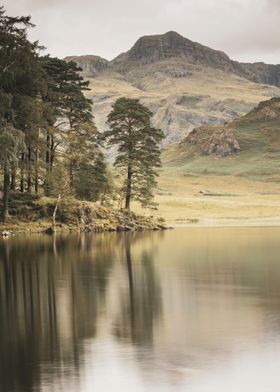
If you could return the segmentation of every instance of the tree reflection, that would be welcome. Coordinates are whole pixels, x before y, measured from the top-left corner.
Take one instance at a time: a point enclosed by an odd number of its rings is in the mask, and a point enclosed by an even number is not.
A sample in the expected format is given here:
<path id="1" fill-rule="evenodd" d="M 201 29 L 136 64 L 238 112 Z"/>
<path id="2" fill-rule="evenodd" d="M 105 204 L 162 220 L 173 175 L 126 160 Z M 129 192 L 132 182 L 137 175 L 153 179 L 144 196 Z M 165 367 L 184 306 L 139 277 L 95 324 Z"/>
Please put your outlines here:
<path id="1" fill-rule="evenodd" d="M 154 324 L 161 316 L 161 291 L 159 279 L 156 272 L 153 259 L 155 248 L 150 248 L 141 250 L 140 255 L 135 256 L 135 261 L 132 250 L 133 245 L 139 240 L 143 240 L 143 236 L 136 235 L 133 233 L 126 233 L 123 238 L 123 245 L 126 265 L 128 285 L 128 291 L 120 293 L 120 298 L 121 302 L 120 307 L 121 309 L 118 315 L 115 324 L 115 334 L 122 339 L 131 339 L 133 343 L 140 345 L 147 344 L 153 344 Z"/>
<path id="2" fill-rule="evenodd" d="M 0 358 L 0 392 L 10 392 L 15 391 L 26 392 L 33 391 L 35 386 L 40 384 L 40 365 L 49 362 L 53 364 L 53 376 L 61 371 L 61 363 L 64 369 L 70 366 L 73 374 L 74 368 L 79 372 L 79 359 L 82 349 L 78 342 L 86 337 L 95 337 L 98 308 L 102 302 L 105 293 L 106 277 L 111 267 L 117 238 L 113 241 L 105 236 L 74 236 L 69 239 L 62 237 L 55 238 L 49 237 L 42 237 L 38 240 L 18 239 L 0 242 L 0 345 L 1 349 Z"/>

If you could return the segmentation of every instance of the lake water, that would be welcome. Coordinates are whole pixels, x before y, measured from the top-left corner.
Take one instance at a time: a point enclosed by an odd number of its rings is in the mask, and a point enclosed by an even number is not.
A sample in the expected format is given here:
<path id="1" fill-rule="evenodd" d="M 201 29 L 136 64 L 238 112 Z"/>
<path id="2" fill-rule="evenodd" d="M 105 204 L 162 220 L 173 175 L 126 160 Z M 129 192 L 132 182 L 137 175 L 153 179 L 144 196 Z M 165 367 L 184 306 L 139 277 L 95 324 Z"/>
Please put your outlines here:
<path id="1" fill-rule="evenodd" d="M 280 228 L 181 228 L 172 231 L 135 233 L 58 236 L 36 236 L 12 238 L 0 241 L 0 392 L 86 392 L 127 391 L 250 392 L 280 392 Z"/>

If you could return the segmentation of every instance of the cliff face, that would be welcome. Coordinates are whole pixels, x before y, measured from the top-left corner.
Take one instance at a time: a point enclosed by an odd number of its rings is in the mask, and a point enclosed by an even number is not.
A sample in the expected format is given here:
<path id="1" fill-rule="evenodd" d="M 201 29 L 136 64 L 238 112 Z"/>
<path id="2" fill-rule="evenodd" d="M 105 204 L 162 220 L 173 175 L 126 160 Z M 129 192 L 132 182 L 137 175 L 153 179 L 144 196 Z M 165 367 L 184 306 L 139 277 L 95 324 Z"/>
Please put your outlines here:
<path id="1" fill-rule="evenodd" d="M 109 61 L 101 57 L 92 55 L 86 55 L 84 56 L 69 56 L 64 59 L 67 61 L 73 61 L 77 63 L 83 70 L 83 72 L 84 76 L 89 77 L 94 77 L 100 72 L 108 68 L 109 64 Z"/>
<path id="2" fill-rule="evenodd" d="M 280 94 L 280 65 L 269 65 L 261 63 L 253 64 L 244 64 L 233 61 L 224 53 L 191 41 L 177 33 L 172 31 L 162 35 L 145 36 L 139 39 L 130 50 L 120 55 L 112 61 L 108 61 L 97 56 L 71 56 L 66 59 L 76 61 L 83 69 L 84 74 L 90 81 L 91 91 L 88 96 L 93 99 L 94 105 L 93 112 L 97 125 L 101 131 L 105 129 L 106 117 L 110 110 L 113 102 L 119 97 L 123 96 L 138 98 L 154 112 L 154 125 L 163 129 L 166 136 L 164 143 L 165 145 L 182 140 L 186 136 L 195 128 L 204 125 L 218 125 L 224 122 L 229 122 L 250 111 L 259 102 Z"/>
<path id="3" fill-rule="evenodd" d="M 253 82 L 276 86 L 279 87 L 280 85 L 280 64 L 276 65 L 261 63 L 252 63 L 254 64 L 246 63 L 241 63 L 235 62 L 237 68 L 240 75 L 244 76 L 244 77 Z"/>
<path id="4" fill-rule="evenodd" d="M 234 72 L 234 67 L 230 59 L 225 53 L 211 49 L 198 43 L 193 42 L 177 33 L 172 31 L 167 33 L 162 35 L 147 36 L 141 37 L 129 51 L 119 56 L 111 62 L 111 66 L 116 69 L 120 69 L 142 64 L 148 64 L 171 58 L 180 58 L 189 63 L 210 66 L 220 69 Z"/>
<path id="5" fill-rule="evenodd" d="M 261 63 L 241 63 L 232 60 L 222 51 L 215 50 L 190 40 L 173 31 L 160 35 L 144 36 L 138 39 L 132 48 L 128 51 L 119 55 L 113 61 L 108 61 L 98 56 L 69 56 L 65 60 L 72 60 L 77 62 L 84 70 L 86 76 L 95 76 L 98 72 L 108 68 L 118 71 L 123 72 L 141 65 L 149 64 L 172 58 L 184 59 L 187 63 L 210 67 L 241 76 L 253 82 L 277 86 L 280 87 L 280 64 L 276 65 Z"/>

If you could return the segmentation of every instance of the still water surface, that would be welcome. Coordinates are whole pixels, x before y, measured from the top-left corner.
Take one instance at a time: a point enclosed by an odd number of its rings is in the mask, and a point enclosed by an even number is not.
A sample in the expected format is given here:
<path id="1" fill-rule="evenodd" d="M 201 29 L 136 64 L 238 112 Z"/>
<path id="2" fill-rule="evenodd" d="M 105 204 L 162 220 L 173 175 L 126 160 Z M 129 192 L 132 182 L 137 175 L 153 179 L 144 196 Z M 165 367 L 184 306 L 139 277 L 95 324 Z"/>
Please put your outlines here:
<path id="1" fill-rule="evenodd" d="M 165 232 L 58 236 L 54 238 L 46 235 L 0 240 L 0 392 L 86 392 L 127 391 L 250 392 L 280 392 L 280 228 L 189 228 Z"/>

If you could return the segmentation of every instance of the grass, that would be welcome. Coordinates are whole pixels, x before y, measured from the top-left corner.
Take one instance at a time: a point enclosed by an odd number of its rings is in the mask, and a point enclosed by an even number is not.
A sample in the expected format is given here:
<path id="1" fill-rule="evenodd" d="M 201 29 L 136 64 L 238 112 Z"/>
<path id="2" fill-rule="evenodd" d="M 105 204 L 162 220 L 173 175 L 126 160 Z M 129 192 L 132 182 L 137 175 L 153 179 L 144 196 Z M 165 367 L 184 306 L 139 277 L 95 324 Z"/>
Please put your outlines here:
<path id="1" fill-rule="evenodd" d="M 202 224 L 224 222 L 233 220 L 243 224 L 253 220 L 257 222 L 261 225 L 263 221 L 269 220 L 280 223 L 280 185 L 277 183 L 271 183 L 264 185 L 262 182 L 245 180 L 237 177 L 221 176 L 201 176 L 197 178 L 181 176 L 177 175 L 176 180 L 172 176 L 173 182 L 167 174 L 162 174 L 159 180 L 161 185 L 172 191 L 172 194 L 166 195 L 157 195 L 156 200 L 159 204 L 159 208 L 155 215 L 164 217 L 169 224 L 181 222 L 192 223 L 193 220 Z M 207 191 L 207 194 L 201 194 L 201 190 Z M 222 190 L 227 189 L 226 193 Z"/>
<path id="2" fill-rule="evenodd" d="M 237 155 L 229 156 L 225 158 L 212 155 L 203 155 L 197 146 L 186 144 L 175 144 L 166 149 L 163 154 L 164 165 L 159 180 L 159 186 L 161 191 L 156 197 L 159 207 L 158 214 L 163 216 L 170 222 L 185 222 L 189 219 L 197 219 L 201 223 L 205 222 L 234 221 L 245 222 L 254 221 L 258 224 L 265 222 L 276 223 L 280 224 L 280 120 L 262 121 L 253 117 L 254 113 L 228 125 L 233 128 L 236 137 L 241 147 L 241 152 Z"/>

